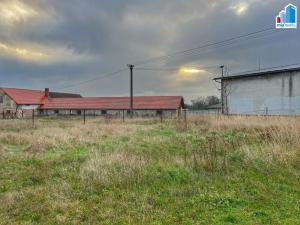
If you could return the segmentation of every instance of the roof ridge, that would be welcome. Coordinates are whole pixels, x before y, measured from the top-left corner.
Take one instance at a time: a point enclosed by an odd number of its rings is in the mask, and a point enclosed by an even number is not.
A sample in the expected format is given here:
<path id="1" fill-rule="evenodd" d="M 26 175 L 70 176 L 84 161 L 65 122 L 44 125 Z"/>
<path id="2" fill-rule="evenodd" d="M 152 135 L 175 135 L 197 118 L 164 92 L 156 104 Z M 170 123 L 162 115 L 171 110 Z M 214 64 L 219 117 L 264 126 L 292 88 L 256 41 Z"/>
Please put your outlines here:
<path id="1" fill-rule="evenodd" d="M 300 70 L 300 67 L 288 67 L 284 68 L 279 68 L 273 69 L 275 68 L 269 68 L 258 70 L 242 72 L 228 75 L 229 76 L 217 77 L 212 80 L 222 80 L 238 78 L 255 76 L 259 75 L 270 74 L 275 74 L 283 72 L 297 71 Z M 272 69 L 274 70 L 271 70 Z"/>
<path id="2" fill-rule="evenodd" d="M 17 90 L 29 91 L 44 92 L 43 90 L 30 89 L 22 88 L 18 88 L 4 87 L 0 87 L 0 89 L 4 89 Z"/>
<path id="3" fill-rule="evenodd" d="M 176 95 L 150 95 L 152 96 L 144 95 L 135 95 L 132 97 L 182 97 L 184 96 Z M 84 96 L 86 97 L 81 97 L 84 98 L 128 98 L 131 96 Z"/>

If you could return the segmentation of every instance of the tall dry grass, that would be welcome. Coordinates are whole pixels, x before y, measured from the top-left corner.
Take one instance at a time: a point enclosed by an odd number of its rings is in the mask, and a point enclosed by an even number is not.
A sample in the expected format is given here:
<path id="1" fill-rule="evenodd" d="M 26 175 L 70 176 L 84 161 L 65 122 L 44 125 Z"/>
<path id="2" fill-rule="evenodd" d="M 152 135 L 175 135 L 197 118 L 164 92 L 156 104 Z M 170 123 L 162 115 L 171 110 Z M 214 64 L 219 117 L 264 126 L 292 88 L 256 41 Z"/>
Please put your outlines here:
<path id="1" fill-rule="evenodd" d="M 2 175 L 0 203 L 0 219 L 7 224 L 33 223 L 44 224 L 95 224 L 99 218 L 106 218 L 107 224 L 118 221 L 120 217 L 136 218 L 136 224 L 140 223 L 151 212 L 152 217 L 145 221 L 153 222 L 155 217 L 163 218 L 170 217 L 177 218 L 164 223 L 171 224 L 177 223 L 178 209 L 185 218 L 196 217 L 202 209 L 208 219 L 219 210 L 222 220 L 232 208 L 242 219 L 246 213 L 251 219 L 256 215 L 278 215 L 279 219 L 287 212 L 295 212 L 297 204 L 297 182 L 300 178 L 300 119 L 293 117 L 238 117 L 189 117 L 187 127 L 183 121 L 165 120 L 162 125 L 158 119 L 142 119 L 126 120 L 124 124 L 120 119 L 105 120 L 100 118 L 88 118 L 85 126 L 80 118 L 68 118 L 38 119 L 33 127 L 30 120 L 20 120 L 0 121 L 0 158 Z M 260 220 L 251 220 L 250 224 L 260 223 Z M 186 223 L 197 223 L 189 219 Z M 135 224 L 128 219 L 128 224 Z M 273 214 L 275 206 L 277 214 Z M 207 224 L 215 223 L 209 220 Z"/>
<path id="2" fill-rule="evenodd" d="M 81 170 L 81 178 L 91 180 L 96 180 L 103 184 L 124 183 L 135 180 L 142 182 L 144 176 L 148 174 L 147 170 L 154 167 L 163 168 L 171 168 L 178 167 L 199 172 L 203 171 L 216 172 L 224 172 L 236 169 L 236 165 L 245 166 L 250 166 L 259 161 L 267 167 L 278 166 L 292 167 L 300 164 L 300 120 L 296 117 L 251 117 L 236 116 L 222 117 L 190 117 L 186 128 L 184 121 L 166 120 L 162 125 L 159 120 L 147 119 L 126 120 L 124 124 L 121 119 L 113 119 L 109 121 L 97 118 L 90 118 L 85 126 L 82 120 L 55 119 L 51 120 L 38 120 L 33 128 L 31 121 L 0 121 L 0 148 L 2 152 L 10 145 L 22 146 L 23 151 L 31 153 L 43 152 L 49 149 L 66 149 L 79 146 L 91 146 L 89 155 Z"/>
<path id="3" fill-rule="evenodd" d="M 129 152 L 124 151 L 112 152 L 102 152 L 98 150 L 93 153 L 86 162 L 83 166 L 81 172 L 81 177 L 87 181 L 91 180 L 104 185 L 129 185 L 133 183 L 140 183 L 143 179 L 145 168 L 149 163 L 145 157 L 141 155 L 137 155 Z"/>
<path id="4" fill-rule="evenodd" d="M 130 123 L 122 123 L 119 121 L 114 121 L 107 123 L 104 119 L 101 118 L 97 119 L 91 119 L 84 125 L 82 120 L 54 119 L 50 121 L 37 120 L 33 126 L 30 120 L 1 120 L 0 127 L 0 143 L 5 144 L 23 146 L 27 151 L 36 152 L 41 152 L 49 149 L 58 148 L 68 148 L 80 145 L 93 145 L 101 143 L 104 139 L 109 138 L 119 137 L 125 134 L 127 135 L 135 132 L 139 129 L 147 129 L 147 127 L 143 125 L 130 125 Z M 131 123 L 135 123 L 132 120 Z"/>
<path id="5" fill-rule="evenodd" d="M 195 117 L 190 119 L 190 129 L 195 131 L 200 137 L 199 130 L 200 127 L 210 134 L 214 133 L 213 140 L 206 136 L 206 141 L 210 147 L 214 145 L 213 149 L 223 152 L 220 154 L 235 154 L 239 153 L 244 155 L 245 162 L 252 162 L 258 159 L 269 163 L 270 164 L 278 163 L 285 166 L 297 165 L 300 161 L 300 121 L 299 117 L 279 117 L 251 116 L 235 116 L 221 117 L 204 117 L 200 118 Z"/>

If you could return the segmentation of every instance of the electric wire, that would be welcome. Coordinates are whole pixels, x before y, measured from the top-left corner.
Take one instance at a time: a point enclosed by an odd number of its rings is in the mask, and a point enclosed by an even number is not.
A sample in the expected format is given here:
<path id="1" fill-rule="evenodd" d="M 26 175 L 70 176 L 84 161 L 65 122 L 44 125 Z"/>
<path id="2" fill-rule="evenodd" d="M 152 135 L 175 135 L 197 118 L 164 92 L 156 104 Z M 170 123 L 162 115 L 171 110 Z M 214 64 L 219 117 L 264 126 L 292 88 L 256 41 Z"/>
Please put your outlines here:
<path id="1" fill-rule="evenodd" d="M 274 27 L 270 27 L 258 31 L 252 32 L 247 34 L 241 35 L 227 39 L 222 41 L 214 42 L 210 42 L 206 44 L 193 48 L 188 49 L 181 51 L 176 52 L 162 56 L 150 58 L 146 60 L 140 61 L 133 63 L 135 65 L 143 65 L 147 64 L 151 62 L 160 60 L 176 56 L 177 55 L 185 54 L 205 48 L 211 47 L 228 42 L 237 40 L 243 38 L 244 38 L 269 31 L 275 29 Z"/>
<path id="2" fill-rule="evenodd" d="M 207 48 L 208 49 L 213 47 L 217 48 L 222 47 L 224 47 L 236 44 L 236 41 L 238 41 L 241 39 L 248 40 L 257 38 L 261 38 L 267 36 L 255 36 L 253 35 L 262 34 L 266 32 L 271 31 L 277 30 L 273 27 L 269 27 L 269 28 L 262 29 L 257 31 L 242 35 L 241 35 L 227 39 L 222 41 L 214 42 L 210 42 L 201 46 L 180 51 L 169 54 L 162 56 L 150 58 L 146 60 L 140 61 L 133 63 L 134 65 L 138 66 L 147 64 L 151 62 L 164 60 L 168 60 L 174 57 L 179 56 L 185 56 L 192 55 L 197 56 L 194 54 L 201 54 L 200 50 Z M 87 80 L 76 83 L 58 88 L 58 90 L 68 89 L 73 87 L 80 86 L 84 84 L 99 80 L 105 78 L 117 75 L 127 70 L 127 68 L 125 68 L 110 73 L 104 74 L 102 76 Z M 164 69 L 154 68 L 141 68 L 137 67 L 136 70 L 161 71 Z M 178 68 L 167 68 L 163 71 L 169 71 L 178 70 Z M 271 34 L 266 34 L 269 35 Z"/>
<path id="3" fill-rule="evenodd" d="M 69 85 L 65 86 L 63 86 L 57 89 L 58 90 L 62 90 L 71 88 L 83 85 L 84 84 L 92 82 L 105 78 L 114 76 L 126 71 L 127 71 L 127 67 L 126 69 L 121 69 L 110 73 L 104 74 L 95 78 L 83 81 Z"/>

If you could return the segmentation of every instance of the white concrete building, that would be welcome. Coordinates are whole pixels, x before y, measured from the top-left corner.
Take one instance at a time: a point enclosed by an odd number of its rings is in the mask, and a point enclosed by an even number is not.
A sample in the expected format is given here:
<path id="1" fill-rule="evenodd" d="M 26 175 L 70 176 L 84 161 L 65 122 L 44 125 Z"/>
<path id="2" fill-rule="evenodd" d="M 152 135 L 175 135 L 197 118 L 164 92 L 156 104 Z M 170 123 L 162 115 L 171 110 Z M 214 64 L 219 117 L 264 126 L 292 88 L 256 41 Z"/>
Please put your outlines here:
<path id="1" fill-rule="evenodd" d="M 222 92 L 224 101 L 223 102 L 224 113 L 233 114 L 262 115 L 300 115 L 300 68 L 290 68 L 286 69 L 282 69 L 267 71 L 261 71 L 252 73 L 248 73 L 231 76 L 220 77 L 213 80 L 223 82 L 223 88 Z"/>

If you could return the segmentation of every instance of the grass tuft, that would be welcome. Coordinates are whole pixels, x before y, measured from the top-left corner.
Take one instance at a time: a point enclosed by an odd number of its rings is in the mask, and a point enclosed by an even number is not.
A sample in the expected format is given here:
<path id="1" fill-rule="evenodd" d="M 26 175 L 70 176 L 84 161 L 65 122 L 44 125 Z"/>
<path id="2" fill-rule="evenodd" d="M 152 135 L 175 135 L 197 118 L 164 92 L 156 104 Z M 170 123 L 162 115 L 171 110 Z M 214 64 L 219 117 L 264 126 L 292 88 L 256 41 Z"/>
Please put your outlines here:
<path id="1" fill-rule="evenodd" d="M 300 120 L 295 117 L 243 117 L 239 116 L 221 117 L 190 117 L 186 125 L 184 121 L 166 120 L 161 124 L 159 119 L 134 119 L 123 122 L 119 119 L 88 118 L 85 126 L 80 118 L 39 118 L 33 127 L 31 121 L 21 120 L 0 121 L 0 223 L 7 224 L 250 224 L 300 224 L 299 216 L 300 212 Z"/>

